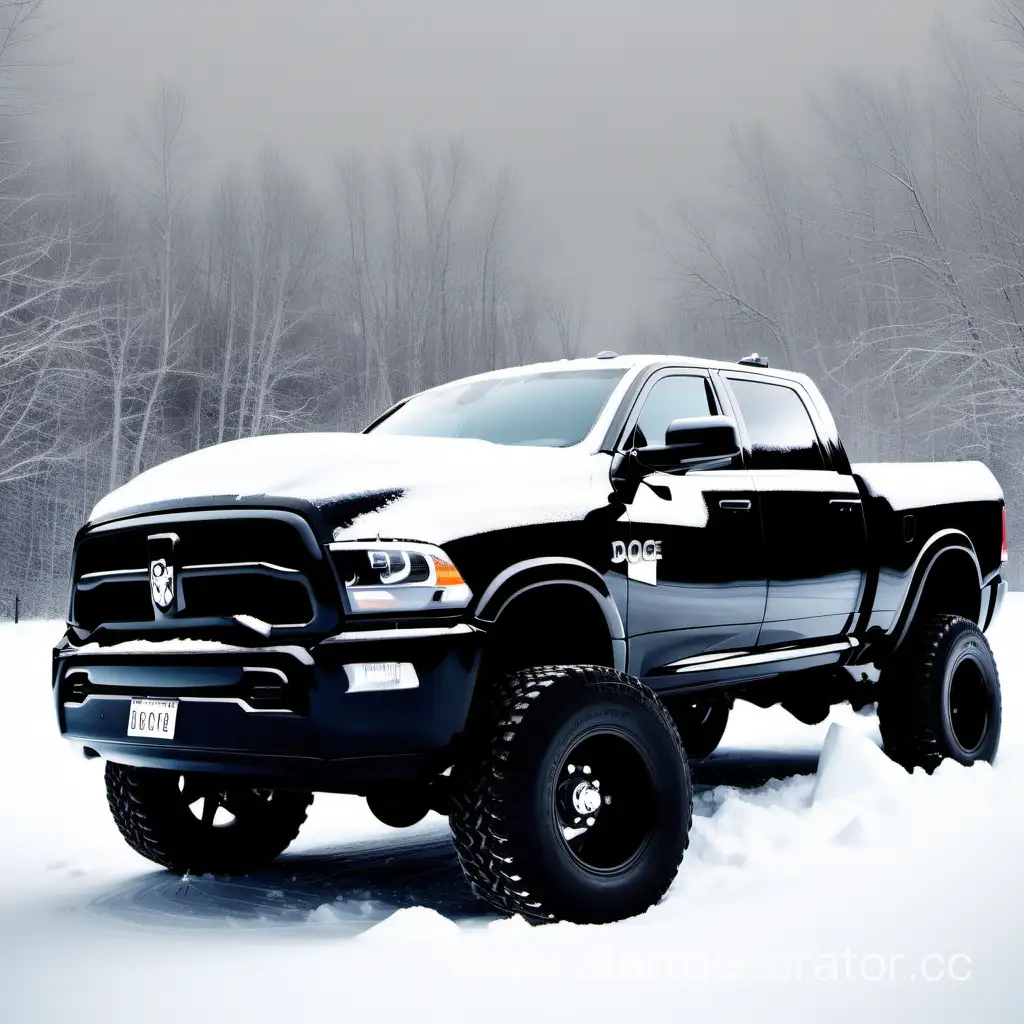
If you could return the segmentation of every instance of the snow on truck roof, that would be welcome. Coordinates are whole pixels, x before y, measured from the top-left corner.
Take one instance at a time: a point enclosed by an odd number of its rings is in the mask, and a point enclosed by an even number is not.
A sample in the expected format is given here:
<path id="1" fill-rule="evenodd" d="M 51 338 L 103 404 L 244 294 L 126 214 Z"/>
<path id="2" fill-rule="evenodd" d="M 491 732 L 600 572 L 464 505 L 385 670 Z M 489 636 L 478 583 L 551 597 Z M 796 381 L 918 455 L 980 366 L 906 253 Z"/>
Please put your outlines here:
<path id="1" fill-rule="evenodd" d="M 464 377 L 439 385 L 429 391 L 477 380 L 499 378 L 510 378 L 523 375 L 548 372 L 603 369 L 640 370 L 645 368 L 662 366 L 686 368 L 732 370 L 760 373 L 790 379 L 804 379 L 805 375 L 793 372 L 771 368 L 767 369 L 734 361 L 711 360 L 687 355 L 630 354 L 626 355 L 604 354 L 600 355 L 527 364 L 492 370 Z"/>
<path id="2" fill-rule="evenodd" d="M 440 391 L 478 381 L 524 377 L 542 373 L 608 370 L 619 369 L 622 374 L 588 434 L 576 447 L 594 450 L 599 449 L 622 401 L 628 395 L 636 380 L 645 370 L 658 368 L 709 369 L 750 372 L 778 379 L 805 382 L 814 391 L 813 383 L 803 374 L 744 363 L 711 360 L 682 355 L 631 354 L 627 355 L 606 352 L 597 356 L 557 360 L 516 366 L 493 370 L 457 379 L 405 397 L 380 419 L 386 418 L 396 408 L 424 393 Z M 370 430 L 381 420 L 377 420 L 366 430 Z"/>

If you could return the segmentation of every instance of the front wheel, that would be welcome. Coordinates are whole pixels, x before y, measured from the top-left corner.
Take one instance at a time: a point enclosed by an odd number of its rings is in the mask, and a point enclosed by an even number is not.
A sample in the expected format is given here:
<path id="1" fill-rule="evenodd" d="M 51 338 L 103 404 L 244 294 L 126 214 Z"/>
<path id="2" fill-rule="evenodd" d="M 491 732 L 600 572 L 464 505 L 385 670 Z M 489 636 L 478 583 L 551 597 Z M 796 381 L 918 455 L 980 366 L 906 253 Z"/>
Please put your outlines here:
<path id="1" fill-rule="evenodd" d="M 287 848 L 296 837 L 313 798 L 311 793 L 254 788 L 204 774 L 125 766 L 108 761 L 105 772 L 108 805 L 126 843 L 147 859 L 178 873 L 242 873 L 263 867 Z"/>
<path id="2" fill-rule="evenodd" d="M 997 751 L 1001 726 L 1001 704 L 999 678 L 992 652 L 984 633 L 969 619 L 950 615 L 936 615 L 916 629 L 881 678 L 878 705 L 879 725 L 885 751 L 890 757 L 908 769 L 920 766 L 931 772 L 946 757 L 968 766 L 976 761 L 993 761 Z"/>
<path id="3" fill-rule="evenodd" d="M 687 760 L 671 718 L 657 697 L 637 680 L 606 668 L 569 666 L 532 669 L 512 675 L 494 693 L 479 729 L 453 773 L 451 824 L 460 861 L 473 892 L 502 911 L 538 920 L 562 919 L 582 923 L 608 922 L 641 913 L 662 898 L 675 876 L 686 846 L 691 821 L 692 797 Z"/>

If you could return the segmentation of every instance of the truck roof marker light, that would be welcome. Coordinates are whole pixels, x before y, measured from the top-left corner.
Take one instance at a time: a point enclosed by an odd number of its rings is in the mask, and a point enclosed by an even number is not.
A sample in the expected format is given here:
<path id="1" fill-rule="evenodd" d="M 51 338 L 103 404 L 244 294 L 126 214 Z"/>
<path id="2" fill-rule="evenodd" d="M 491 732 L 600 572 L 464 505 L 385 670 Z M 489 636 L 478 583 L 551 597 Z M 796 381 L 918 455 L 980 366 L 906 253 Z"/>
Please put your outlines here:
<path id="1" fill-rule="evenodd" d="M 765 368 L 769 368 L 769 361 L 767 357 L 762 356 L 756 352 L 751 354 L 738 360 L 739 365 L 751 366 Z"/>

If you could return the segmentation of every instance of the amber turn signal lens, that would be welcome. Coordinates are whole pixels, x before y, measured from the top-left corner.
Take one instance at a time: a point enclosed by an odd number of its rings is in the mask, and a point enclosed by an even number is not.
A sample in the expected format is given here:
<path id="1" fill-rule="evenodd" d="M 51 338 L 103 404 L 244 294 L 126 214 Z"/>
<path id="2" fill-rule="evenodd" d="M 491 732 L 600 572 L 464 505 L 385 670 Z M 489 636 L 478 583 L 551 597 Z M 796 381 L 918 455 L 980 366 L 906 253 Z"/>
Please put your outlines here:
<path id="1" fill-rule="evenodd" d="M 440 559 L 435 556 L 433 559 L 436 577 L 436 585 L 441 586 L 455 586 L 464 585 L 464 581 L 461 575 L 454 565 L 447 561 Z"/>

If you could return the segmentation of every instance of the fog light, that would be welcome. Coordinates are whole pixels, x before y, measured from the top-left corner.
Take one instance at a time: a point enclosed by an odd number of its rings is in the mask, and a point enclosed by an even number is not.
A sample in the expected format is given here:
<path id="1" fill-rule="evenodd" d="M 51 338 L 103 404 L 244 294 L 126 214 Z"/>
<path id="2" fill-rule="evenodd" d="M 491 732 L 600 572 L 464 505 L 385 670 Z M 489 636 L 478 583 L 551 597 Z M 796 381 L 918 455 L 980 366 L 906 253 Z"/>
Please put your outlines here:
<path id="1" fill-rule="evenodd" d="M 420 685 L 414 666 L 410 663 L 382 662 L 348 664 L 344 667 L 349 682 L 348 693 L 363 692 L 388 691 L 416 688 Z"/>

